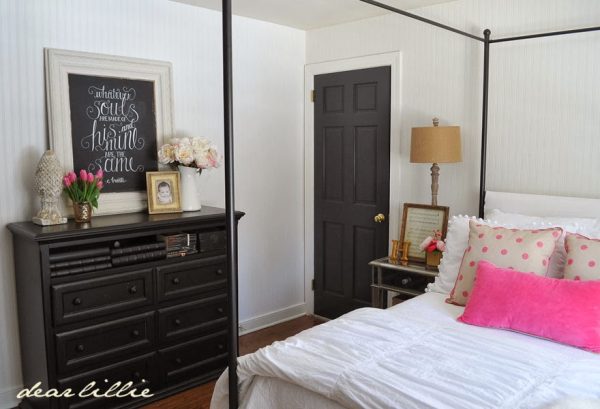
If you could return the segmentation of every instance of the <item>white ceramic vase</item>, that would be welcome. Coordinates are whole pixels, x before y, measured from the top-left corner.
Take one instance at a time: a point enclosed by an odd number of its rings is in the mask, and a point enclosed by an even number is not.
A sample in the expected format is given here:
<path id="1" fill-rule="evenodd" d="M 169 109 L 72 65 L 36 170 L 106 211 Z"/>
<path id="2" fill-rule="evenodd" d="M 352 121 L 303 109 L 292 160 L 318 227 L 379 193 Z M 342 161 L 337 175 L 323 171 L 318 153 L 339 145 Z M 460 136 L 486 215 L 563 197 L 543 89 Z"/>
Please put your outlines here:
<path id="1" fill-rule="evenodd" d="M 180 188 L 181 192 L 181 203 L 183 211 L 197 211 L 201 210 L 201 200 L 200 181 L 201 169 L 179 165 L 178 167 L 180 174 L 180 178 L 181 184 Z"/>

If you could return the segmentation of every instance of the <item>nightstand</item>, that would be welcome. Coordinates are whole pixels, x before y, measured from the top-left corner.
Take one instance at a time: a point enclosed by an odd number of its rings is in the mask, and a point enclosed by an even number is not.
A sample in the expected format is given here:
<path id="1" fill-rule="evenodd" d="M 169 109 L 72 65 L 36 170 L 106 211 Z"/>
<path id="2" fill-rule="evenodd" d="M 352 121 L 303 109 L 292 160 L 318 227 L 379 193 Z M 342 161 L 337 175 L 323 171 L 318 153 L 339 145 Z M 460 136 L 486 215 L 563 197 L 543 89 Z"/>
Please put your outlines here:
<path id="1" fill-rule="evenodd" d="M 412 262 L 405 266 L 401 264 L 390 263 L 389 257 L 385 257 L 369 262 L 372 270 L 372 306 L 378 308 L 386 308 L 387 304 L 387 295 L 388 291 L 394 292 L 410 298 L 423 294 L 428 283 L 432 283 L 439 272 L 425 269 L 425 264 L 413 263 Z"/>

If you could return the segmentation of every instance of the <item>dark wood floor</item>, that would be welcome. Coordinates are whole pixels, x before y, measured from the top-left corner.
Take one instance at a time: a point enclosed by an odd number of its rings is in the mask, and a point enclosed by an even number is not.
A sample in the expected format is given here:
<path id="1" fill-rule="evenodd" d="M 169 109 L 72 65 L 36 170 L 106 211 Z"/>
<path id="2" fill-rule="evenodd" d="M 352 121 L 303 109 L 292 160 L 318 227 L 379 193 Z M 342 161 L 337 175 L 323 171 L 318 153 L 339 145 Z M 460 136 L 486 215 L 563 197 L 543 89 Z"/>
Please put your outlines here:
<path id="1" fill-rule="evenodd" d="M 276 341 L 285 339 L 322 322 L 311 316 L 305 316 L 269 327 L 240 337 L 240 355 L 244 355 L 255 351 Z M 142 409 L 209 409 L 215 382 L 210 383 L 194 388 L 165 399 L 146 406 Z"/>

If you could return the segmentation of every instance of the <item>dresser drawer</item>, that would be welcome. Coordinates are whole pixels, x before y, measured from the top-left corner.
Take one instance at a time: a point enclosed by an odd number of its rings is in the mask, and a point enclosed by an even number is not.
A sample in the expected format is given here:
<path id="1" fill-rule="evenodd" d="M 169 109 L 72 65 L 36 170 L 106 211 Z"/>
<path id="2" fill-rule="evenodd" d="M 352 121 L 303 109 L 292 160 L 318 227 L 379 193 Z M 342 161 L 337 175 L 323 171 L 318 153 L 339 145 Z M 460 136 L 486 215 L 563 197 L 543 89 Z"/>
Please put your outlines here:
<path id="1" fill-rule="evenodd" d="M 169 384 L 175 383 L 193 378 L 205 376 L 216 371 L 222 371 L 227 365 L 227 331 L 222 331 L 217 333 L 174 347 L 159 351 L 159 368 L 161 382 Z"/>
<path id="2" fill-rule="evenodd" d="M 227 294 L 222 294 L 213 297 L 159 310 L 159 342 L 165 343 L 201 334 L 211 330 L 219 329 L 225 327 L 227 322 Z"/>
<path id="3" fill-rule="evenodd" d="M 121 356 L 129 356 L 133 354 L 146 352 L 155 345 L 154 312 L 148 313 L 72 331 L 59 334 L 55 336 L 56 340 L 57 360 L 58 371 L 61 373 L 92 364 L 105 363 Z"/>
<path id="4" fill-rule="evenodd" d="M 53 314 L 55 324 L 58 325 L 125 310 L 129 310 L 136 307 L 147 305 L 153 303 L 152 286 L 152 269 L 146 269 L 133 272 L 80 281 L 52 286 Z"/>
<path id="5" fill-rule="evenodd" d="M 75 376 L 68 378 L 63 378 L 58 381 L 58 388 L 61 392 L 67 388 L 71 388 L 76 395 L 86 387 L 90 382 L 95 382 L 95 388 L 99 388 L 101 393 L 105 392 L 112 385 L 120 381 L 122 385 L 128 382 L 133 382 L 132 388 L 136 388 L 138 395 L 144 389 L 149 389 L 151 394 L 160 387 L 160 383 L 157 382 L 156 353 L 142 356 Z M 59 408 L 64 409 L 75 409 L 110 408 L 132 402 L 135 399 L 129 398 L 81 398 L 77 396 L 67 399 L 63 398 L 59 399 Z"/>
<path id="6" fill-rule="evenodd" d="M 158 276 L 158 296 L 160 301 L 199 294 L 216 289 L 225 288 L 227 283 L 224 257 L 216 257 L 208 259 L 181 263 L 157 268 Z"/>

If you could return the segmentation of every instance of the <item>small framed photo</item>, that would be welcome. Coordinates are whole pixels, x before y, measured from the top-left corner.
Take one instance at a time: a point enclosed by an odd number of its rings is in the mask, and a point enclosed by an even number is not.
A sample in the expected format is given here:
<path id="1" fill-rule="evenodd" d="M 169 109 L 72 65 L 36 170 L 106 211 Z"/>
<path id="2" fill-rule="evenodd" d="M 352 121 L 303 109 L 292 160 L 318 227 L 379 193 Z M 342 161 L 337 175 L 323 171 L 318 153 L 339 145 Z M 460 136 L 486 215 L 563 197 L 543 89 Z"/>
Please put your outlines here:
<path id="1" fill-rule="evenodd" d="M 419 246 L 427 237 L 432 236 L 435 230 L 442 231 L 442 238 L 446 238 L 449 212 L 449 207 L 406 203 L 404 205 L 400 239 L 401 243 L 410 242 L 411 244 L 408 251 L 408 257 L 409 261 L 425 262 L 426 256 L 425 252 L 421 251 Z"/>
<path id="2" fill-rule="evenodd" d="M 180 174 L 176 171 L 164 171 L 160 172 L 146 172 L 146 178 L 148 201 L 148 210 L 149 214 L 168 213 L 178 213 L 182 212 L 180 197 Z"/>

